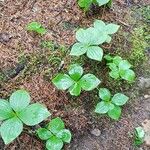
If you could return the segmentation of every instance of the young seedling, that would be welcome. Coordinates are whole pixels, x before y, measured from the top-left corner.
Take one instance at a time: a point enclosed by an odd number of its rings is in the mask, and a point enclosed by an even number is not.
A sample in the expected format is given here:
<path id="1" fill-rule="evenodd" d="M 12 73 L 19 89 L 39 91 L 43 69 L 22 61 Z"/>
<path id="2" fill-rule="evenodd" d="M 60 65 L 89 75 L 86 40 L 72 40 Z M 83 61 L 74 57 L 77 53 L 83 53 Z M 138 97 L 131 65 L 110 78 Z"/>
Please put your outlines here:
<path id="1" fill-rule="evenodd" d="M 105 88 L 101 88 L 99 91 L 99 96 L 101 100 L 102 98 L 102 101 L 98 103 L 96 107 L 95 112 L 101 114 L 105 114 L 107 113 L 109 117 L 115 120 L 119 120 L 119 119 L 121 115 L 121 107 L 119 106 L 122 106 L 127 102 L 129 98 L 123 94 L 122 93 L 118 93 L 116 94 L 112 97 L 110 92 L 109 90 Z"/>
<path id="2" fill-rule="evenodd" d="M 23 122 L 25 125 L 32 126 L 33 126 L 40 123 L 41 122 L 49 116 L 50 116 L 50 114 L 48 110 L 42 105 L 38 103 L 33 104 L 29 105 L 30 101 L 30 97 L 29 93 L 24 90 L 17 90 L 16 92 L 12 93 L 12 94 L 9 99 L 9 103 L 7 100 L 1 99 L 0 100 L 0 121 L 2 121 L 2 123 L 0 127 L 0 134 L 5 144 L 9 144 L 11 142 L 20 135 L 23 130 Z"/>
<path id="3" fill-rule="evenodd" d="M 52 81 L 55 86 L 59 89 L 62 90 L 67 90 L 68 88 L 68 92 L 69 91 L 71 95 L 77 96 L 80 95 L 81 91 L 81 90 L 90 91 L 97 87 L 100 83 L 100 81 L 95 75 L 91 74 L 89 74 L 83 75 L 83 68 L 80 66 L 76 64 L 74 64 L 70 66 L 69 71 L 69 75 L 67 74 L 58 74 Z"/>
<path id="4" fill-rule="evenodd" d="M 134 136 L 134 145 L 137 146 L 141 146 L 139 145 L 143 144 L 145 135 L 145 132 L 142 127 L 138 126 L 140 127 L 136 127 L 135 129 Z"/>
<path id="5" fill-rule="evenodd" d="M 61 150 L 65 141 L 65 143 L 70 143 L 71 139 L 72 136 L 70 131 L 66 129 L 65 128 L 64 122 L 61 120 L 62 119 L 58 117 L 54 119 L 53 118 L 45 128 L 39 128 L 37 131 L 37 133 L 39 137 L 41 140 L 45 140 L 46 142 L 46 148 L 49 150 Z"/>
<path id="6" fill-rule="evenodd" d="M 96 20 L 94 23 L 94 27 L 91 27 L 87 29 L 79 29 L 76 33 L 76 38 L 78 42 L 73 45 L 71 49 L 70 55 L 75 56 L 79 56 L 85 54 L 86 54 L 88 58 L 99 61 L 101 61 L 103 56 L 103 52 L 102 48 L 99 47 L 99 45 L 105 42 L 110 42 L 111 40 L 111 36 L 109 35 L 116 33 L 119 28 L 119 26 L 114 24 L 108 24 L 106 25 L 103 21 L 99 20 Z"/>
<path id="7" fill-rule="evenodd" d="M 46 30 L 40 23 L 36 22 L 32 22 L 28 24 L 26 28 L 28 31 L 32 31 L 42 35 L 46 33 Z"/>
<path id="8" fill-rule="evenodd" d="M 109 74 L 110 76 L 111 77 L 115 79 L 122 79 L 126 80 L 130 82 L 133 82 L 135 79 L 135 74 L 133 70 L 129 68 L 133 67 L 132 66 L 127 60 L 123 60 L 120 56 L 117 56 L 113 57 L 109 55 L 106 55 L 104 58 L 106 59 L 108 63 L 107 64 L 111 71 Z"/>

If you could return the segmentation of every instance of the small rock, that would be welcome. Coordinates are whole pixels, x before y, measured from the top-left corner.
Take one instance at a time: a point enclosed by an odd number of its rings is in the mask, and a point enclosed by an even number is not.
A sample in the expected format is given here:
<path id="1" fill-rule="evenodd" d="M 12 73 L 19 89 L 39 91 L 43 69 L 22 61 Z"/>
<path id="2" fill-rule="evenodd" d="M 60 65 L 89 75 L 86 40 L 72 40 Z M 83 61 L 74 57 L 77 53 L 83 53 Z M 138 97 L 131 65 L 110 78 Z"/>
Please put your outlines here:
<path id="1" fill-rule="evenodd" d="M 150 95 L 144 95 L 144 97 L 145 99 L 150 98 Z"/>
<path id="2" fill-rule="evenodd" d="M 150 78 L 148 78 L 140 77 L 139 80 L 138 86 L 142 89 L 146 89 L 150 88 Z"/>
<path id="3" fill-rule="evenodd" d="M 9 41 L 11 37 L 10 36 L 8 33 L 0 33 L 0 41 L 1 43 L 5 43 Z"/>
<path id="4" fill-rule="evenodd" d="M 101 131 L 98 129 L 94 129 L 91 131 L 91 135 L 92 134 L 98 137 L 99 135 L 100 137 Z"/>

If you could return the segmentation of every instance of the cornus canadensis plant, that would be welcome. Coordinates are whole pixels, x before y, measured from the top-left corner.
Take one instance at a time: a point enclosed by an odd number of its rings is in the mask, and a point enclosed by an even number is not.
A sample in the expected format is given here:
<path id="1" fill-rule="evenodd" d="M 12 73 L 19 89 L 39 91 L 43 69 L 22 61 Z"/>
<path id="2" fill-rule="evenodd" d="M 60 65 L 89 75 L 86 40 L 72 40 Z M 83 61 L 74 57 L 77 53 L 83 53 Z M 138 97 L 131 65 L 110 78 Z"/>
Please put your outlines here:
<path id="1" fill-rule="evenodd" d="M 78 5 L 86 11 L 89 10 L 90 6 L 93 4 L 99 5 L 100 6 L 108 4 L 109 8 L 112 4 L 112 0 L 78 0 Z"/>
<path id="2" fill-rule="evenodd" d="M 119 120 L 119 119 L 121 115 L 121 108 L 120 106 L 124 105 L 128 100 L 129 98 L 123 94 L 122 93 L 118 93 L 116 94 L 112 97 L 111 98 L 111 94 L 109 90 L 105 88 L 101 88 L 99 91 L 99 96 L 101 100 L 102 98 L 102 101 L 98 103 L 96 107 L 95 112 L 101 114 L 105 114 L 107 113 L 109 117 L 115 120 Z"/>
<path id="3" fill-rule="evenodd" d="M 40 23 L 36 22 L 32 22 L 28 24 L 26 28 L 28 31 L 32 31 L 42 35 L 46 33 L 46 30 Z"/>
<path id="4" fill-rule="evenodd" d="M 11 142 L 20 135 L 23 130 L 23 123 L 29 126 L 33 126 L 40 123 L 41 122 L 49 116 L 50 116 L 50 114 L 48 110 L 42 105 L 38 103 L 33 104 L 29 105 L 30 101 L 30 97 L 29 93 L 24 90 L 19 90 L 13 93 L 12 94 L 9 99 L 9 103 L 7 100 L 1 99 L 0 100 L 0 121 L 2 121 L 2 123 L 0 127 L 0 134 L 5 143 L 5 144 L 9 144 Z"/>
<path id="5" fill-rule="evenodd" d="M 66 143 L 70 143 L 71 139 L 72 136 L 70 131 L 67 129 L 65 129 L 65 127 L 64 122 L 60 119 L 62 118 L 56 117 L 58 118 L 53 119 L 49 122 L 45 128 L 39 128 L 37 131 L 37 135 L 38 133 L 39 138 L 46 141 L 46 148 L 49 150 L 61 150 L 63 146 L 64 141 Z"/>
<path id="6" fill-rule="evenodd" d="M 96 20 L 94 23 L 94 27 L 91 27 L 87 29 L 79 29 L 76 33 L 76 38 L 78 42 L 73 45 L 71 50 L 70 55 L 75 56 L 79 56 L 85 54 L 86 54 L 88 58 L 99 61 L 101 61 L 103 56 L 103 52 L 102 48 L 99 47 L 99 45 L 105 42 L 108 42 L 108 44 L 111 40 L 111 36 L 109 35 L 116 33 L 119 28 L 119 26 L 114 24 L 108 24 L 106 25 L 103 21 L 99 20 Z"/>
<path id="7" fill-rule="evenodd" d="M 112 70 L 111 71 L 109 74 L 112 78 L 117 79 L 122 79 L 126 80 L 130 82 L 133 82 L 135 79 L 135 74 L 133 70 L 129 68 L 133 67 L 132 66 L 127 60 L 123 60 L 120 56 L 117 56 L 113 57 L 109 55 L 106 55 L 104 58 L 106 59 L 108 63 L 107 62 L 108 67 Z"/>
<path id="8" fill-rule="evenodd" d="M 83 75 L 83 68 L 80 66 L 76 64 L 74 64 L 70 66 L 68 74 L 70 75 L 66 74 L 58 74 L 52 81 L 55 86 L 59 89 L 62 90 L 67 90 L 68 88 L 68 92 L 69 91 L 71 95 L 77 96 L 80 95 L 81 91 L 81 90 L 90 91 L 97 87 L 100 83 L 100 81 L 95 75 L 91 74 L 88 73 L 88 74 Z"/>

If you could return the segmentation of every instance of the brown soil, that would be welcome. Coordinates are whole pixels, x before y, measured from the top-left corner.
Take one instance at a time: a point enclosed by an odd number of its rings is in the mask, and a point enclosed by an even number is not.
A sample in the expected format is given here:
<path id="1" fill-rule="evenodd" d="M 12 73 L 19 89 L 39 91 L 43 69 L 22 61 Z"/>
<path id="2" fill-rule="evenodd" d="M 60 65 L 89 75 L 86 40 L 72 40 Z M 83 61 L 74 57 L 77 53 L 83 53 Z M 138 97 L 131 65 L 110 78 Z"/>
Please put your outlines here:
<path id="1" fill-rule="evenodd" d="M 117 0 L 114 3 L 113 9 L 109 10 L 103 8 L 91 10 L 86 16 L 78 7 L 76 1 L 72 0 L 19 0 L 0 0 L 0 72 L 3 76 L 3 80 L 0 80 L 0 97 L 4 98 L 8 98 L 12 92 L 18 89 L 23 88 L 29 91 L 32 98 L 32 102 L 39 102 L 45 105 L 54 116 L 59 116 L 65 121 L 66 125 L 73 133 L 73 140 L 71 144 L 65 146 L 65 150 L 126 150 L 134 150 L 132 142 L 132 138 L 130 138 L 129 133 L 132 133 L 135 126 L 142 123 L 146 119 L 150 119 L 149 113 L 150 107 L 150 100 L 142 98 L 145 93 L 140 93 L 140 96 L 125 106 L 123 110 L 123 115 L 121 120 L 117 122 L 114 122 L 106 117 L 95 116 L 92 111 L 96 102 L 94 101 L 93 92 L 84 93 L 79 97 L 75 98 L 70 96 L 68 93 L 57 90 L 50 81 L 59 70 L 61 60 L 65 62 L 63 68 L 65 70 L 72 61 L 77 61 L 65 56 L 68 51 L 62 52 L 58 46 L 57 51 L 52 51 L 48 49 L 42 49 L 40 46 L 40 42 L 44 40 L 55 41 L 59 45 L 65 45 L 68 49 L 75 41 L 75 29 L 78 27 L 86 27 L 92 24 L 94 19 L 101 19 L 110 22 L 115 22 L 121 25 L 123 31 L 130 32 L 134 27 L 136 23 L 129 23 L 130 10 L 132 6 L 141 6 L 150 4 L 149 0 L 144 0 L 139 2 L 135 0 L 131 1 Z M 5 146 L 0 139 L 0 150 L 44 150 L 44 143 L 37 138 L 33 133 L 35 129 L 26 127 L 23 133 L 12 144 Z M 25 30 L 26 24 L 33 21 L 38 21 L 48 30 L 47 34 L 42 37 L 33 33 L 30 33 Z M 109 45 L 105 45 L 104 48 L 108 51 L 114 52 L 118 45 L 123 45 L 123 50 L 129 46 L 125 38 L 120 35 L 115 37 L 115 41 Z M 89 133 L 94 128 L 100 129 L 101 133 L 100 137 L 95 137 Z M 93 65 L 99 68 L 98 64 L 93 64 L 86 60 L 84 66 L 88 72 Z M 49 61 L 53 57 L 60 58 L 60 62 L 59 62 Z M 142 145 L 143 149 L 146 150 L 150 149 L 146 145 Z M 109 86 L 109 83 L 105 82 L 101 84 Z M 133 86 L 134 91 L 138 92 L 140 91 Z M 101 76 L 100 72 L 96 72 L 97 76 Z M 125 92 L 132 95 L 132 91 L 129 92 L 125 91 Z M 101 78 L 106 79 L 105 74 Z M 139 74 L 139 76 L 144 76 L 144 74 Z M 32 131 L 31 133 L 27 131 Z"/>

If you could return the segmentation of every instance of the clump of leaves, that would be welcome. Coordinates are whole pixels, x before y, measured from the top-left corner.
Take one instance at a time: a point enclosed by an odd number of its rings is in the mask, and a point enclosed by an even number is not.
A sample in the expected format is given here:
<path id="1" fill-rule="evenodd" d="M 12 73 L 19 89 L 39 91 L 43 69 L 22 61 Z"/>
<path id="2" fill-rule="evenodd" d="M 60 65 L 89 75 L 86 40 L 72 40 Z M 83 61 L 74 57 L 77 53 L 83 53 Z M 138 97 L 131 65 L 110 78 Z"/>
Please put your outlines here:
<path id="1" fill-rule="evenodd" d="M 48 110 L 42 105 L 38 103 L 33 104 L 29 105 L 30 101 L 30 97 L 29 93 L 24 90 L 17 90 L 16 92 L 12 93 L 12 94 L 9 99 L 9 103 L 7 100 L 1 99 L 0 100 L 0 121 L 2 121 L 2 123 L 0 127 L 0 132 L 1 136 L 5 143 L 5 144 L 9 144 L 11 142 L 20 135 L 23 130 L 23 122 L 25 125 L 32 126 L 33 126 L 40 123 L 41 122 L 49 116 L 50 116 L 50 114 Z"/>
<path id="2" fill-rule="evenodd" d="M 68 92 L 69 91 L 71 95 L 77 96 L 80 95 L 81 91 L 81 90 L 90 91 L 97 87 L 100 83 L 100 80 L 94 75 L 89 73 L 84 75 L 83 74 L 83 68 L 77 64 L 74 64 L 70 66 L 68 72 L 69 72 L 69 76 L 68 74 L 58 74 L 52 81 L 55 86 L 59 89 L 62 90 L 67 90 L 68 88 Z"/>
<path id="3" fill-rule="evenodd" d="M 126 60 L 124 60 L 119 56 L 111 57 L 113 56 L 107 55 L 104 58 L 106 59 L 108 63 L 107 64 L 111 71 L 109 74 L 112 78 L 117 79 L 122 79 L 126 80 L 130 82 L 133 82 L 135 79 L 135 74 L 133 70 L 131 69 L 132 65 Z"/>
<path id="4" fill-rule="evenodd" d="M 37 131 L 37 135 L 38 133 L 39 138 L 46 141 L 46 148 L 49 150 L 61 150 L 63 146 L 63 142 L 68 143 L 70 143 L 71 139 L 71 132 L 67 129 L 65 129 L 65 127 L 64 123 L 61 118 L 57 117 L 58 118 L 53 119 L 49 122 L 45 128 L 39 128 Z"/>
<path id="5" fill-rule="evenodd" d="M 91 5 L 94 4 L 101 6 L 103 5 L 107 5 L 108 3 L 108 7 L 111 7 L 112 3 L 112 0 L 78 0 L 78 5 L 86 11 L 88 11 Z"/>
<path id="6" fill-rule="evenodd" d="M 85 29 L 79 29 L 76 33 L 76 38 L 78 42 L 73 45 L 71 49 L 70 55 L 74 56 L 78 56 L 82 55 L 86 53 L 87 57 L 94 60 L 101 61 L 103 56 L 103 52 L 102 48 L 99 47 L 99 45 L 105 42 L 109 43 L 111 40 L 111 36 L 109 35 L 116 33 L 118 31 L 119 27 L 118 25 L 112 24 L 107 24 L 107 26 L 104 22 L 100 20 L 96 20 L 94 23 L 94 27 L 92 27 Z"/>
<path id="7" fill-rule="evenodd" d="M 119 93 L 115 94 L 112 98 L 110 91 L 109 90 L 105 88 L 101 88 L 99 91 L 99 98 L 103 100 L 102 101 L 98 103 L 96 107 L 95 112 L 101 114 L 105 114 L 107 113 L 109 117 L 115 120 L 119 120 L 119 119 L 121 115 L 121 107 L 119 106 L 122 106 L 127 102 L 129 98 L 125 95 L 121 93 Z"/>
<path id="8" fill-rule="evenodd" d="M 145 132 L 141 126 L 137 127 L 136 126 L 134 133 L 134 145 L 137 146 L 141 146 L 139 145 L 143 144 L 145 135 Z"/>
<path id="9" fill-rule="evenodd" d="M 39 23 L 37 22 L 32 22 L 28 24 L 26 28 L 28 31 L 33 31 L 37 33 L 42 35 L 46 33 L 46 29 Z"/>

